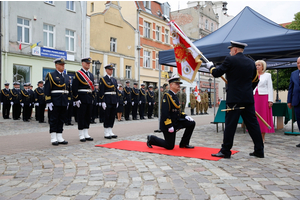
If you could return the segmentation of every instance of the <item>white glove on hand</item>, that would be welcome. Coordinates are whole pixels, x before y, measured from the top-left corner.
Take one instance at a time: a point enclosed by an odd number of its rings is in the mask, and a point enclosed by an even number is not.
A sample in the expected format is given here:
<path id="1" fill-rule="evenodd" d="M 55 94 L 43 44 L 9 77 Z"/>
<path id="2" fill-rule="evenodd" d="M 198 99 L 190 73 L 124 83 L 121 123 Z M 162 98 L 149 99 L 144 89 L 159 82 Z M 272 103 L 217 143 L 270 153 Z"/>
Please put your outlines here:
<path id="1" fill-rule="evenodd" d="M 209 62 L 207 63 L 206 64 L 206 68 L 209 69 L 213 66 L 214 66 L 213 62 Z"/>
<path id="2" fill-rule="evenodd" d="M 139 101 L 139 104 L 141 104 L 141 101 Z"/>
<path id="3" fill-rule="evenodd" d="M 127 104 L 127 101 L 124 101 L 125 105 Z"/>
<path id="4" fill-rule="evenodd" d="M 75 104 L 77 103 L 73 102 L 73 106 L 77 105 Z"/>
<path id="5" fill-rule="evenodd" d="M 21 106 L 24 107 L 24 103 L 20 103 Z"/>
<path id="6" fill-rule="evenodd" d="M 1 102 L 1 105 L 3 105 L 3 102 Z"/>
<path id="7" fill-rule="evenodd" d="M 168 132 L 173 133 L 174 131 L 174 127 L 170 127 L 168 130 Z"/>
<path id="8" fill-rule="evenodd" d="M 134 106 L 134 102 L 132 102 L 132 106 Z"/>
<path id="9" fill-rule="evenodd" d="M 151 106 L 151 102 L 149 102 L 150 107 Z"/>
<path id="10" fill-rule="evenodd" d="M 192 118 L 189 116 L 185 116 L 185 120 L 186 119 L 189 121 L 194 121 L 193 118 Z"/>
<path id="11" fill-rule="evenodd" d="M 31 103 L 29 103 L 29 108 L 31 105 Z"/>
<path id="12" fill-rule="evenodd" d="M 38 106 L 39 106 L 39 103 L 36 103 L 33 105 Z"/>
<path id="13" fill-rule="evenodd" d="M 101 102 L 99 102 L 98 105 L 101 106 Z"/>
<path id="14" fill-rule="evenodd" d="M 15 102 L 10 102 L 11 105 L 15 104 L 13 103 Z"/>
<path id="15" fill-rule="evenodd" d="M 79 108 L 81 103 L 81 101 L 79 100 L 77 101 L 75 101 L 76 106 Z"/>
<path id="16" fill-rule="evenodd" d="M 69 104 L 68 102 L 67 109 L 68 111 L 69 105 Z"/>
<path id="17" fill-rule="evenodd" d="M 107 107 L 105 102 L 103 102 L 102 105 L 103 110 L 107 109 L 105 108 Z"/>
<path id="18" fill-rule="evenodd" d="M 52 103 L 48 103 L 47 106 L 51 112 L 53 109 L 53 103 L 51 102 Z"/>
<path id="19" fill-rule="evenodd" d="M 119 104 L 117 101 L 116 109 L 117 107 L 118 109 Z"/>

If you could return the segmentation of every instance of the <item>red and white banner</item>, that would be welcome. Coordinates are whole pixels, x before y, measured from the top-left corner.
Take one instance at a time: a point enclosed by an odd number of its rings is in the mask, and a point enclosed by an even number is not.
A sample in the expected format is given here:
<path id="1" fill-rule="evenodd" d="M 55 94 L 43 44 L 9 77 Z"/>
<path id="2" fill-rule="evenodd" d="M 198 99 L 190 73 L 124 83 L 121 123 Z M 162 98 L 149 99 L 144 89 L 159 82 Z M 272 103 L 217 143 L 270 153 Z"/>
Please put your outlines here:
<path id="1" fill-rule="evenodd" d="M 194 92 L 195 97 L 198 102 L 201 102 L 200 91 L 199 93 L 198 89 L 196 85 Z"/>
<path id="2" fill-rule="evenodd" d="M 182 79 L 187 81 L 191 83 L 194 81 L 196 74 L 202 63 L 201 59 L 200 61 L 201 56 L 198 51 L 194 48 L 196 48 L 175 22 L 174 21 L 170 21 L 169 23 L 171 30 L 174 47 L 175 58 L 177 66 L 177 70 L 179 75 Z"/>

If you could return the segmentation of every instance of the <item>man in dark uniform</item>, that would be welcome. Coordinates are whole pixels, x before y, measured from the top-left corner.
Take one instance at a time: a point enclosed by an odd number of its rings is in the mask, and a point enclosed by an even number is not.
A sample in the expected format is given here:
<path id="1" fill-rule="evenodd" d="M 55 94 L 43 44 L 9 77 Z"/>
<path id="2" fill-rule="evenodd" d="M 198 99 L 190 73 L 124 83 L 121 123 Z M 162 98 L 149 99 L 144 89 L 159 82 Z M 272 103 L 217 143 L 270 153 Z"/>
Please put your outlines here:
<path id="1" fill-rule="evenodd" d="M 132 106 L 132 100 L 131 102 L 132 96 L 131 98 L 132 88 L 130 86 L 130 81 L 128 80 L 124 83 L 126 83 L 126 87 L 125 85 L 123 92 L 124 92 L 124 96 L 125 112 L 125 119 L 126 121 L 130 120 L 130 116 L 129 118 L 131 108 Z"/>
<path id="2" fill-rule="evenodd" d="M 12 98 L 12 112 L 13 118 L 14 120 L 18 120 L 20 119 L 21 111 L 21 104 L 20 106 L 21 96 L 20 83 L 18 82 L 14 82 L 13 84 L 14 88 L 11 90 Z"/>
<path id="3" fill-rule="evenodd" d="M 174 76 L 167 81 L 169 81 L 170 89 L 164 94 L 162 102 L 161 115 L 160 124 L 160 128 L 164 135 L 165 140 L 164 140 L 153 135 L 147 135 L 147 146 L 152 149 L 152 145 L 163 147 L 169 150 L 173 149 L 175 145 L 176 131 L 180 129 L 185 128 L 185 130 L 179 145 L 180 148 L 184 148 L 191 149 L 195 147 L 189 145 L 192 134 L 195 127 L 195 121 L 190 117 L 180 111 L 180 106 L 178 98 L 176 94 L 180 89 L 180 84 L 182 84 L 178 76 Z"/>
<path id="4" fill-rule="evenodd" d="M 30 112 L 29 117 L 30 115 L 29 119 L 32 119 L 32 113 L 34 106 L 34 94 L 33 87 L 31 83 L 28 83 L 29 87 L 28 88 L 28 92 L 30 93 L 31 103 L 30 108 Z"/>
<path id="5" fill-rule="evenodd" d="M 81 60 L 82 66 L 81 70 L 77 71 L 74 78 L 72 85 L 72 90 L 74 98 L 75 103 L 78 108 L 77 113 L 78 126 L 79 134 L 79 138 L 81 142 L 90 141 L 94 141 L 92 140 L 94 139 L 89 136 L 88 131 L 90 125 L 92 113 L 93 101 L 93 96 L 92 92 L 94 91 L 94 78 L 93 74 L 89 71 L 92 60 L 89 56 L 88 58 L 82 58 Z"/>
<path id="6" fill-rule="evenodd" d="M 9 88 L 9 83 L 7 82 L 3 85 L 5 85 L 5 88 L 1 90 L 0 97 L 0 99 L 2 107 L 2 114 L 4 119 L 10 119 L 9 117 L 10 113 L 11 103 L 12 97 L 11 92 Z"/>
<path id="7" fill-rule="evenodd" d="M 158 103 L 159 95 L 158 97 L 159 93 L 158 87 L 155 87 L 154 94 L 154 117 L 158 117 Z"/>
<path id="8" fill-rule="evenodd" d="M 143 83 L 142 82 L 141 87 L 139 91 L 139 112 L 140 118 L 141 120 L 145 119 L 144 116 L 145 109 L 146 99 L 146 92 L 144 88 L 145 88 L 145 84 Z"/>
<path id="9" fill-rule="evenodd" d="M 221 77 L 225 72 L 227 77 L 228 82 L 226 102 L 228 108 L 233 108 L 244 107 L 244 109 L 237 109 L 227 112 L 225 118 L 225 127 L 222 147 L 218 154 L 212 154 L 212 156 L 218 157 L 231 158 L 231 150 L 237 125 L 240 115 L 241 115 L 252 139 L 254 143 L 254 152 L 249 155 L 264 158 L 264 146 L 260 129 L 255 113 L 253 93 L 253 89 L 257 86 L 259 80 L 255 64 L 254 62 L 243 54 L 244 49 L 248 44 L 231 41 L 231 46 L 229 46 L 231 56 L 226 57 L 222 64 L 216 68 L 211 62 L 206 65 L 210 69 L 210 73 L 215 77 Z"/>
<path id="10" fill-rule="evenodd" d="M 149 92 L 148 90 L 147 95 L 148 111 L 148 119 L 153 119 L 152 117 L 154 105 L 154 98 L 153 85 L 149 85 Z"/>
<path id="11" fill-rule="evenodd" d="M 63 139 L 62 135 L 64 122 L 66 117 L 68 104 L 68 100 L 70 89 L 69 76 L 66 74 L 64 74 L 65 64 L 65 58 L 58 58 L 54 60 L 56 69 L 55 71 L 46 75 L 45 79 L 45 83 L 44 90 L 46 103 L 50 113 L 49 124 L 50 122 L 50 129 L 51 141 L 52 145 L 67 144 L 69 143 Z"/>
<path id="12" fill-rule="evenodd" d="M 21 92 L 21 98 L 20 105 L 22 106 L 23 110 L 22 117 L 24 122 L 29 122 L 30 116 L 30 111 L 32 100 L 32 98 L 29 91 L 30 84 L 28 83 L 24 83 L 24 88 Z"/>
<path id="13" fill-rule="evenodd" d="M 75 124 L 72 124 L 72 118 L 74 110 L 73 92 L 72 91 L 72 80 L 71 76 L 69 76 L 70 90 L 70 92 L 68 96 L 68 104 L 66 117 L 65 121 L 65 125 L 68 126 L 72 126 Z"/>
<path id="14" fill-rule="evenodd" d="M 133 86 L 131 95 L 132 101 L 132 118 L 133 120 L 137 120 L 137 113 L 139 101 L 139 89 L 137 88 L 138 84 L 136 81 L 134 84 L 134 88 Z"/>
<path id="15" fill-rule="evenodd" d="M 97 83 L 95 84 L 94 85 L 95 88 L 92 94 L 93 96 L 93 104 L 91 114 L 92 112 L 91 119 L 91 124 L 96 124 L 95 120 L 98 116 L 99 100 L 99 84 Z"/>
<path id="16" fill-rule="evenodd" d="M 114 124 L 116 112 L 116 110 L 118 106 L 118 94 L 117 83 L 116 79 L 112 77 L 113 72 L 114 68 L 113 65 L 109 64 L 110 65 L 105 66 L 105 70 L 107 74 L 107 75 L 100 79 L 100 96 L 104 96 L 101 100 L 101 105 L 105 113 L 105 118 L 103 126 L 104 126 L 104 138 L 109 139 L 113 138 L 117 138 L 117 134 L 116 136 L 112 131 Z"/>
<path id="17" fill-rule="evenodd" d="M 34 94 L 35 104 L 36 120 L 40 122 L 38 123 L 45 123 L 44 119 L 44 115 L 46 104 L 44 90 L 44 86 L 43 88 L 44 82 L 42 80 L 38 82 L 38 87 L 35 89 Z"/>

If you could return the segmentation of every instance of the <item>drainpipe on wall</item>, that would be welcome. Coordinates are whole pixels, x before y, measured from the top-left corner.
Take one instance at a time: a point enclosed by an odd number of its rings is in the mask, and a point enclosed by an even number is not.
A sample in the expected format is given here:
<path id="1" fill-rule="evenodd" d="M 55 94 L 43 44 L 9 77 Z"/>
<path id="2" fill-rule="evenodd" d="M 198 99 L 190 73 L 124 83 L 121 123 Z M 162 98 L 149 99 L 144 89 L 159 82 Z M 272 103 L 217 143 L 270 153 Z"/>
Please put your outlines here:
<path id="1" fill-rule="evenodd" d="M 142 10 L 140 9 L 136 10 L 138 11 L 137 14 L 137 24 L 138 40 L 138 44 L 137 48 L 138 52 L 138 82 L 140 85 L 140 48 L 141 50 L 140 42 L 140 38 L 139 23 L 139 15 Z"/>

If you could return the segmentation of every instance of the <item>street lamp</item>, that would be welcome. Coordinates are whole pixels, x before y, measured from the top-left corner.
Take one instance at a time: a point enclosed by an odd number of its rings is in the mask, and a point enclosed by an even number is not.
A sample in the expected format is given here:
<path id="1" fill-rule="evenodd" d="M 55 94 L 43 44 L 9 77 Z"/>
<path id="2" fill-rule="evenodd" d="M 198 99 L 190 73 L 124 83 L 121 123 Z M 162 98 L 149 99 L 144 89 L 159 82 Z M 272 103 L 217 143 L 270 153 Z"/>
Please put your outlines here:
<path id="1" fill-rule="evenodd" d="M 98 60 L 96 61 L 95 62 L 95 66 L 97 78 L 97 84 L 99 82 L 99 78 L 100 70 L 102 63 Z"/>
<path id="2" fill-rule="evenodd" d="M 173 73 L 170 69 L 168 72 L 169 79 L 170 78 L 171 78 Z"/>
<path id="3" fill-rule="evenodd" d="M 210 78 L 208 79 L 209 83 L 210 90 L 209 95 L 209 108 L 212 108 L 211 101 L 211 85 L 212 79 Z"/>

